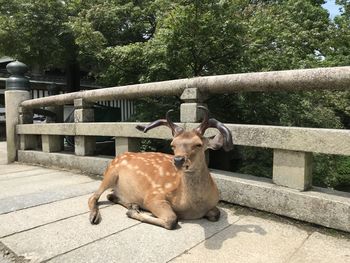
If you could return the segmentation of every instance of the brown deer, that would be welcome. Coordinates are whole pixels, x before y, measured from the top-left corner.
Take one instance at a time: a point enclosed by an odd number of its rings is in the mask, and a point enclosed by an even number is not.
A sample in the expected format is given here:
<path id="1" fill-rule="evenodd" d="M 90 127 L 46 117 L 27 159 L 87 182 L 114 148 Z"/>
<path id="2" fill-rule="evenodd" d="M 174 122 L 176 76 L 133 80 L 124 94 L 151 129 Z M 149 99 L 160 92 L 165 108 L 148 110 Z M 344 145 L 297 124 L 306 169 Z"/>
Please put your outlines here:
<path id="1" fill-rule="evenodd" d="M 145 132 L 162 125 L 168 126 L 172 132 L 173 137 L 171 145 L 175 155 L 170 155 L 162 153 L 148 152 L 135 153 L 127 152 L 116 157 L 109 165 L 104 174 L 104 178 L 98 190 L 89 198 L 90 220 L 91 224 L 99 224 L 101 217 L 97 203 L 102 193 L 109 188 L 113 188 L 113 192 L 106 197 L 110 201 L 122 205 L 128 209 L 127 216 L 145 222 L 173 230 L 177 225 L 178 219 L 198 219 L 204 217 L 211 221 L 217 221 L 220 216 L 220 211 L 216 206 L 219 200 L 219 193 L 216 185 L 210 174 L 206 163 L 205 154 L 206 149 L 218 149 L 222 147 L 227 151 L 231 150 L 233 146 L 231 133 L 228 128 L 216 120 L 208 117 L 208 111 L 205 107 L 199 106 L 205 112 L 204 118 L 200 125 L 191 131 L 187 131 L 172 122 L 169 117 L 171 110 L 167 112 L 166 119 L 157 120 L 146 126 L 136 126 L 138 130 Z M 209 139 L 204 136 L 205 130 L 210 127 L 218 129 L 220 133 Z M 150 211 L 152 215 L 140 211 L 140 209 Z"/>

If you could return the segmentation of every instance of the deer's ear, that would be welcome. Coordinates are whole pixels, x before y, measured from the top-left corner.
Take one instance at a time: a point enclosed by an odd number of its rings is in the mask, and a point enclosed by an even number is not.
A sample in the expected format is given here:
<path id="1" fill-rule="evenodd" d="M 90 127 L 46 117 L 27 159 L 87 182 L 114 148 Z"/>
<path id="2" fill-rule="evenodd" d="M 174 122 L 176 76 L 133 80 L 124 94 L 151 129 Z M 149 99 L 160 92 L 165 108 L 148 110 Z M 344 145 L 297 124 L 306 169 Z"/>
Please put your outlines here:
<path id="1" fill-rule="evenodd" d="M 221 133 L 216 134 L 218 135 L 208 138 L 207 145 L 207 149 L 217 150 L 221 148 L 223 145 L 224 141 L 223 137 Z"/>

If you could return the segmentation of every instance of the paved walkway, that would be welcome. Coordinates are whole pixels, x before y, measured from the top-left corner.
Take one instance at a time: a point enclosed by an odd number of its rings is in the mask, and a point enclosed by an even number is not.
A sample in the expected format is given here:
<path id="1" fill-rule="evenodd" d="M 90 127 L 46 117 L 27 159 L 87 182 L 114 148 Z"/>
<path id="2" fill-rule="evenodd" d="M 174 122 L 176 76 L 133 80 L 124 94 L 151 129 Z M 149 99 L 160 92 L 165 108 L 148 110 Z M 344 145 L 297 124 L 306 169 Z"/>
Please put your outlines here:
<path id="1" fill-rule="evenodd" d="M 236 206 L 221 205 L 222 217 L 219 222 L 213 223 L 205 220 L 183 221 L 177 230 L 170 231 L 130 219 L 126 217 L 124 208 L 110 203 L 103 196 L 101 212 L 103 219 L 99 225 L 93 226 L 88 221 L 87 198 L 97 188 L 99 181 L 84 175 L 67 171 L 62 171 L 18 164 L 5 165 L 0 163 L 0 262 L 43 262 L 112 262 L 253 262 L 324 262 L 331 263 L 350 262 L 350 235 L 317 227 L 265 213 Z M 4 143 L 0 143 L 0 162 L 5 163 Z"/>

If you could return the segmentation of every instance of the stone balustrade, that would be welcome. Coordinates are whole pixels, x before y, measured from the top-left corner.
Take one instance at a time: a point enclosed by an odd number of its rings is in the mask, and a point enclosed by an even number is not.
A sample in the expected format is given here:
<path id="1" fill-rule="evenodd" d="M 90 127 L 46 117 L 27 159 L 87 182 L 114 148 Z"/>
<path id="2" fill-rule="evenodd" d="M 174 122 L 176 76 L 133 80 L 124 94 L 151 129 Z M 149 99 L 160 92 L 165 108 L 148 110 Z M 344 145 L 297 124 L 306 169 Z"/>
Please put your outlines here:
<path id="1" fill-rule="evenodd" d="M 107 88 L 57 95 L 36 99 L 29 99 L 28 83 L 24 79 L 25 68 L 18 61 L 8 64 L 16 78 L 9 78 L 8 89 L 5 93 L 6 103 L 8 150 L 8 162 L 19 161 L 51 166 L 59 166 L 70 169 L 79 169 L 85 172 L 101 174 L 111 159 L 94 156 L 96 136 L 115 136 L 116 155 L 126 151 L 139 151 L 140 138 L 171 139 L 171 134 L 168 128 L 162 127 L 152 130 L 147 134 L 137 131 L 134 123 L 121 122 L 117 123 L 94 123 L 93 102 L 100 100 L 123 99 L 134 99 L 140 96 L 179 96 L 183 102 L 180 108 L 180 124 L 187 129 L 195 128 L 201 117 L 201 112 L 196 108 L 200 105 L 204 105 L 209 96 L 220 93 L 232 93 L 246 91 L 259 91 L 270 92 L 283 90 L 288 91 L 315 90 L 327 89 L 332 90 L 345 90 L 350 88 L 350 67 L 343 67 L 237 74 L 193 78 Z M 232 124 L 226 126 L 231 130 L 234 144 L 273 149 L 273 176 L 272 180 L 220 171 L 212 171 L 217 182 L 224 200 L 343 230 L 350 231 L 350 194 L 312 187 L 312 165 L 313 153 L 344 155 L 350 155 L 350 130 L 302 128 L 273 126 Z M 60 119 L 54 123 L 32 124 L 32 110 L 41 107 L 50 107 L 55 110 L 68 103 L 75 103 L 74 123 L 61 123 Z M 63 135 L 75 137 L 75 154 L 62 152 Z M 35 150 L 41 138 L 42 151 Z M 216 132 L 209 128 L 207 135 L 212 135 Z M 16 66 L 21 69 L 16 71 Z"/>

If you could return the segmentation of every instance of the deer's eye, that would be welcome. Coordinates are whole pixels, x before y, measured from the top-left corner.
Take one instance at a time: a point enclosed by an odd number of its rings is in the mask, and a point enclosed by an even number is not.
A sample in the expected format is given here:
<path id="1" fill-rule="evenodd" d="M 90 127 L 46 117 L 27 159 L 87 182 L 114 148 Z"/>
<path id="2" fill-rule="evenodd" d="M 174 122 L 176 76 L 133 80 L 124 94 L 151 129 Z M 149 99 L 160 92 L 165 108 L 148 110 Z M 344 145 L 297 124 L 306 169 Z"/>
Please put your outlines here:
<path id="1" fill-rule="evenodd" d="M 195 146 L 197 147 L 195 148 L 199 148 L 203 146 L 203 144 L 196 144 Z"/>

